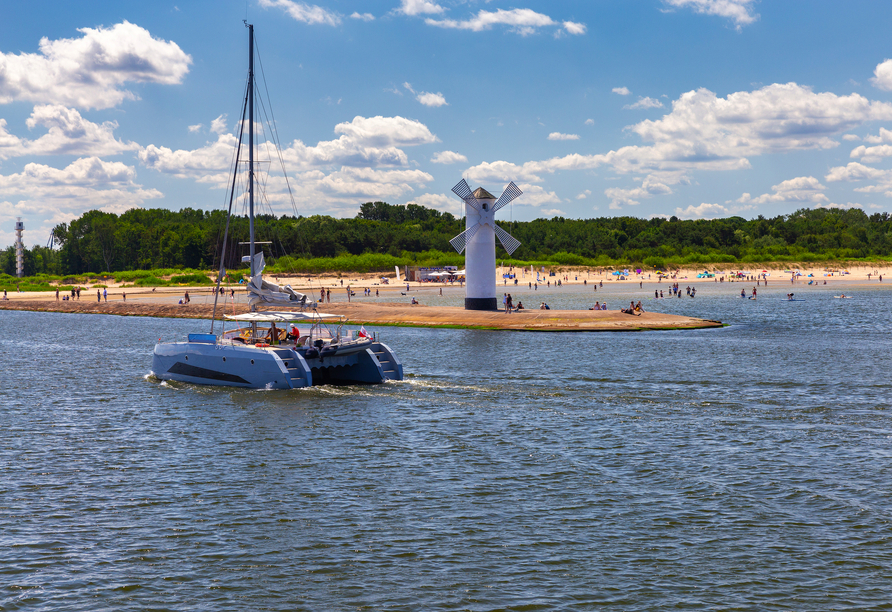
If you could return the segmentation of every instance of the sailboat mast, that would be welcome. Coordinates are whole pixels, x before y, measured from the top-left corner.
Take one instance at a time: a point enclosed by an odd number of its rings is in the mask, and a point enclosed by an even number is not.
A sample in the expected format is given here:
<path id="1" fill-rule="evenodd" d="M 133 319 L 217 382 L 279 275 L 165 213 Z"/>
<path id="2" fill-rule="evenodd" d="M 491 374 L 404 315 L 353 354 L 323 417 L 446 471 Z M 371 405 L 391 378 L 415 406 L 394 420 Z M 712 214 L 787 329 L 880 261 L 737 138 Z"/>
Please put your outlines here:
<path id="1" fill-rule="evenodd" d="M 249 107 L 248 114 L 249 156 L 248 188 L 249 192 L 249 234 L 250 274 L 253 279 L 255 272 L 254 266 L 255 246 L 254 207 L 254 91 L 254 59 L 253 55 L 254 39 L 253 25 L 249 24 L 249 64 L 248 87 L 248 103 Z"/>

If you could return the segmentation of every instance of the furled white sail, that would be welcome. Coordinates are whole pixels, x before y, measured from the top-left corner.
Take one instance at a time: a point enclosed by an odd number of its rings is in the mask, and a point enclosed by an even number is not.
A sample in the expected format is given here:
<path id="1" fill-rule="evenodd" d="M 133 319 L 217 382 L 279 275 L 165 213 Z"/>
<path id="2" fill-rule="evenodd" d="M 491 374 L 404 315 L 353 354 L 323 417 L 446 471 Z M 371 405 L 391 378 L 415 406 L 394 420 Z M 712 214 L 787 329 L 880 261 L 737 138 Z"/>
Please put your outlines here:
<path id="1" fill-rule="evenodd" d="M 260 305 L 277 305 L 302 306 L 307 303 L 307 295 L 296 292 L 288 285 L 282 286 L 263 280 L 262 275 L 265 265 L 263 252 L 255 253 L 253 267 L 254 275 L 248 284 L 248 301 L 251 306 Z"/>

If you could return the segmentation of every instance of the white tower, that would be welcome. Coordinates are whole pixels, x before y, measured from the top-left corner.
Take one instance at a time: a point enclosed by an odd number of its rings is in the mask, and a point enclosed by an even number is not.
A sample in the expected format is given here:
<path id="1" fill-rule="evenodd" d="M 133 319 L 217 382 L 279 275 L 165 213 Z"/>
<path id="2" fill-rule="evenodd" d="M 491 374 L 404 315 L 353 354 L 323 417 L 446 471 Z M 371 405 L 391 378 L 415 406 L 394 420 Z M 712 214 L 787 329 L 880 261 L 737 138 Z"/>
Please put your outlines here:
<path id="1" fill-rule="evenodd" d="M 522 194 L 521 190 L 511 181 L 498 200 L 483 188 L 479 188 L 472 193 L 466 181 L 463 179 L 451 190 L 465 202 L 466 230 L 451 240 L 450 244 L 460 253 L 466 250 L 466 291 L 465 306 L 466 310 L 499 310 L 496 294 L 495 242 L 496 236 L 509 254 L 513 253 L 521 243 L 495 224 L 494 219 L 495 212 Z"/>
<path id="2" fill-rule="evenodd" d="M 16 248 L 16 275 L 20 278 L 24 276 L 24 247 L 22 234 L 24 229 L 24 225 L 20 217 L 17 217 L 15 228 L 16 240 L 15 246 Z"/>

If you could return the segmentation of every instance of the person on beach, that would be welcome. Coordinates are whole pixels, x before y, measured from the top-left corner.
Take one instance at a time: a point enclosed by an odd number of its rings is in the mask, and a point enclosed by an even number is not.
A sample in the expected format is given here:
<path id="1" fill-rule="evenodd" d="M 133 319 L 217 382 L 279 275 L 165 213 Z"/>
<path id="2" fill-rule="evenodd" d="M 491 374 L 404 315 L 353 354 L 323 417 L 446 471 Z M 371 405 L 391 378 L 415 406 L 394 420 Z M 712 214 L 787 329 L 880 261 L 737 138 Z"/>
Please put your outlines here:
<path id="1" fill-rule="evenodd" d="M 635 306 L 635 310 L 643 313 L 644 311 L 643 307 L 642 306 L 642 302 L 639 300 Z"/>
<path id="2" fill-rule="evenodd" d="M 4 289 L 3 298 L 3 300 L 8 300 L 7 291 L 8 290 Z"/>
<path id="3" fill-rule="evenodd" d="M 657 290 L 655 290 L 654 294 L 655 292 L 654 298 L 657 299 L 659 298 L 659 295 Z"/>
<path id="4" fill-rule="evenodd" d="M 524 307 L 521 300 L 520 302 L 519 300 L 516 310 L 523 310 L 524 308 Z"/>
<path id="5" fill-rule="evenodd" d="M 126 302 L 126 292 L 124 291 L 122 291 L 122 297 L 124 302 Z"/>
<path id="6" fill-rule="evenodd" d="M 506 314 L 508 309 L 507 300 L 507 293 L 503 293 L 503 310 Z"/>
<path id="7" fill-rule="evenodd" d="M 510 293 L 508 294 L 507 295 L 507 307 L 509 314 L 513 309 L 513 299 Z"/>
<path id="8" fill-rule="evenodd" d="M 326 291 L 323 287 L 321 290 L 320 288 L 320 303 L 324 303 L 325 301 L 325 295 Z"/>
<path id="9" fill-rule="evenodd" d="M 589 310 L 600 310 L 600 303 L 597 301 L 596 301 L 594 306 L 589 308 Z"/>
<path id="10" fill-rule="evenodd" d="M 105 302 L 107 303 L 107 289 L 105 288 L 103 288 L 103 297 Z"/>
<path id="11" fill-rule="evenodd" d="M 80 296 L 81 288 L 79 287 L 76 288 L 77 300 L 81 299 L 80 298 Z"/>
<path id="12" fill-rule="evenodd" d="M 101 303 L 101 293 L 99 289 L 97 289 L 97 302 L 100 303 Z"/>
<path id="13" fill-rule="evenodd" d="M 190 302 L 188 291 L 186 291 L 184 295 L 184 302 L 185 304 L 189 304 Z"/>
<path id="14" fill-rule="evenodd" d="M 59 289 L 57 288 L 55 293 L 56 299 L 56 301 L 59 301 Z"/>

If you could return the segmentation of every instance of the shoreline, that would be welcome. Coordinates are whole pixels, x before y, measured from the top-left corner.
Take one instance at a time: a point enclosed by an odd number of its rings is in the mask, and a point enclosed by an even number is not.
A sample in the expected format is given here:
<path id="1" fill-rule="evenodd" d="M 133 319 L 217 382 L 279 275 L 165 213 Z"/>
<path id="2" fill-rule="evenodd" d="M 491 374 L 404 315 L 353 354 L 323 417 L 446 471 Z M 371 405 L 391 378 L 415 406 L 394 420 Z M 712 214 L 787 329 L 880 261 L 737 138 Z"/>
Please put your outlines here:
<path id="1" fill-rule="evenodd" d="M 324 305 L 320 310 L 331 314 L 344 315 L 353 325 L 374 325 L 429 328 L 501 330 L 512 331 L 636 331 L 698 329 L 723 327 L 722 322 L 678 315 L 650 312 L 630 316 L 618 310 L 598 311 L 576 310 L 527 310 L 506 314 L 501 311 L 469 311 L 459 307 L 411 305 L 400 303 L 370 304 L 338 302 Z M 213 306 L 208 304 L 167 304 L 114 301 L 106 303 L 86 301 L 53 301 L 41 300 L 19 300 L 0 302 L 0 310 L 9 310 L 170 318 L 211 319 Z M 225 308 L 218 307 L 217 320 L 223 320 L 223 314 L 237 314 L 247 312 L 248 308 L 243 303 Z"/>

